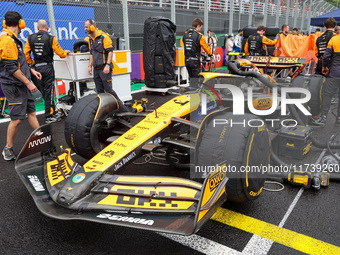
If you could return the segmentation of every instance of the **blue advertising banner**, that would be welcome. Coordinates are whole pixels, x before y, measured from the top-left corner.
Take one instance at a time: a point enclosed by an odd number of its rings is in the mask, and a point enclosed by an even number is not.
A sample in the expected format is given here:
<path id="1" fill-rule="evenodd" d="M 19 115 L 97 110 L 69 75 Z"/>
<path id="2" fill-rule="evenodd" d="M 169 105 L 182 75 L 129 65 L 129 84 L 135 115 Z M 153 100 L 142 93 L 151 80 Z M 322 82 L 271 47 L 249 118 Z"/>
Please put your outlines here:
<path id="1" fill-rule="evenodd" d="M 94 8 L 88 7 L 62 6 L 54 5 L 53 7 L 55 18 L 58 41 L 63 49 L 72 51 L 74 43 L 79 40 L 83 40 L 86 35 L 84 27 L 84 22 L 88 19 L 95 19 L 94 12 Z M 4 20 L 5 13 L 10 10 L 19 12 L 22 16 L 26 23 L 26 28 L 23 29 L 19 37 L 23 42 L 26 42 L 27 36 L 31 33 L 37 32 L 37 22 L 41 19 L 45 19 L 49 23 L 48 13 L 46 5 L 32 4 L 19 4 L 11 2 L 0 2 L 0 18 Z M 1 21 L 1 30 L 3 29 Z"/>

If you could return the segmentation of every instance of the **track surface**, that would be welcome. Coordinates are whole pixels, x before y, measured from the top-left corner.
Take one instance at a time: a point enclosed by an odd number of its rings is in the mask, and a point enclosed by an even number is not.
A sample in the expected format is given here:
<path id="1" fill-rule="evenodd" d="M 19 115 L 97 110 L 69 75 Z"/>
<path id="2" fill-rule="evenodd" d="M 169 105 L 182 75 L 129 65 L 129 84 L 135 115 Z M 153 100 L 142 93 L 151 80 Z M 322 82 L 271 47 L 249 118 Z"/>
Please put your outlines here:
<path id="1" fill-rule="evenodd" d="M 258 200 L 242 204 L 227 203 L 203 227 L 197 234 L 188 237 L 162 234 L 103 224 L 79 221 L 61 221 L 48 218 L 41 214 L 36 207 L 31 197 L 14 170 L 14 162 L 5 162 L 1 156 L 0 163 L 0 254 L 156 254 L 281 254 L 340 254 L 340 217 L 339 211 L 340 183 L 333 183 L 327 188 L 323 188 L 319 191 L 305 190 L 286 184 L 284 190 L 280 192 L 272 192 L 264 191 Z M 334 126 L 334 118 L 330 113 L 327 128 L 314 128 L 314 135 L 324 142 L 338 129 Z M 28 122 L 24 121 L 19 128 L 15 143 L 15 152 L 18 153 L 31 132 Z M 65 118 L 60 122 L 52 124 L 55 145 L 67 147 L 64 137 L 64 124 Z M 156 102 L 158 106 L 172 95 L 163 96 L 155 94 L 136 93 L 133 98 L 149 97 L 149 103 Z M 159 170 L 170 172 L 177 171 L 171 167 L 146 164 L 137 168 L 159 174 Z M 303 161 L 294 163 L 316 163 L 322 151 L 314 147 Z M 7 123 L 0 123 L 0 145 L 1 151 L 5 144 Z M 130 165 L 129 171 L 136 171 L 136 165 Z M 43 115 L 39 115 L 38 120 L 43 123 Z"/>

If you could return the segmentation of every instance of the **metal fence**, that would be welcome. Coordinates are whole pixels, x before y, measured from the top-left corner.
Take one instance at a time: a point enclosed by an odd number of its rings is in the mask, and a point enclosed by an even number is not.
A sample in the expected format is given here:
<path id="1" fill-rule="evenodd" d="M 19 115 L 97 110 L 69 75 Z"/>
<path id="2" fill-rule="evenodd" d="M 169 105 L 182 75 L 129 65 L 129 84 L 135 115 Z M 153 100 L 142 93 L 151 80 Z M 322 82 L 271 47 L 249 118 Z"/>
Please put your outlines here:
<path id="1" fill-rule="evenodd" d="M 178 38 L 182 35 L 187 28 L 191 27 L 191 21 L 198 16 L 204 20 L 204 33 L 209 27 L 217 34 L 230 34 L 236 32 L 239 28 L 262 25 L 269 26 L 279 26 L 286 24 L 304 30 L 309 29 L 310 18 L 327 13 L 337 8 L 322 0 L 232 0 L 209 0 L 205 1 L 179 0 L 138 0 L 132 1 L 120 0 L 12 0 L 4 1 L 0 0 L 0 18 L 4 19 L 4 14 L 9 10 L 19 11 L 28 24 L 19 37 L 25 42 L 28 34 L 37 31 L 36 24 L 39 19 L 45 19 L 51 23 L 52 33 L 56 35 L 62 47 L 71 51 L 75 42 L 83 39 L 86 35 L 84 28 L 84 22 L 88 19 L 96 20 L 98 27 L 112 36 L 116 49 L 125 47 L 135 51 L 141 51 L 143 43 L 143 33 L 144 21 L 150 16 L 161 16 L 169 18 L 176 24 Z"/>

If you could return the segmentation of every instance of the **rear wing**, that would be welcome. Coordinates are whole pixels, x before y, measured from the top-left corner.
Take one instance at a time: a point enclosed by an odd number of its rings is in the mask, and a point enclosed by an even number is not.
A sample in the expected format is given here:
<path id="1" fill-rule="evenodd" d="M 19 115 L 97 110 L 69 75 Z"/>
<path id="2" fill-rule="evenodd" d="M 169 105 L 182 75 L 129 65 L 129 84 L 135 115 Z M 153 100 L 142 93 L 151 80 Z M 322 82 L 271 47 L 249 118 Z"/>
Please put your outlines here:
<path id="1" fill-rule="evenodd" d="M 300 67 L 305 65 L 305 58 L 297 57 L 283 57 L 263 56 L 249 56 L 245 58 L 247 59 L 253 63 L 256 67 L 260 68 L 264 68 L 266 67 L 275 69 L 278 68 L 291 68 Z"/>

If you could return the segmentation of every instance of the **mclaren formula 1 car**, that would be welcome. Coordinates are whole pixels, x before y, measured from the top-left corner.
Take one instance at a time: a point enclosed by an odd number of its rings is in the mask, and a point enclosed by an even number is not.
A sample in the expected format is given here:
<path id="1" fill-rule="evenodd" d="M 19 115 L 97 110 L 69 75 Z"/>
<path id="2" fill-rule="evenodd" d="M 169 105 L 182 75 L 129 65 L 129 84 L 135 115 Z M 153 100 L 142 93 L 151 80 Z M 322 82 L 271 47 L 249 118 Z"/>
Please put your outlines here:
<path id="1" fill-rule="evenodd" d="M 263 108 L 261 97 L 268 98 L 269 94 L 263 94 L 263 86 L 275 86 L 269 79 L 257 73 L 253 78 L 251 72 L 245 72 L 248 78 L 239 82 L 240 74 L 206 74 L 197 87 L 173 98 L 159 107 L 152 110 L 135 113 L 121 113 L 116 99 L 110 94 L 88 95 L 74 104 L 65 122 L 65 138 L 70 148 L 57 150 L 54 144 L 50 125 L 41 126 L 31 134 L 16 161 L 15 168 L 39 209 L 43 214 L 56 219 L 69 220 L 76 219 L 186 235 L 197 232 L 222 204 L 228 200 L 242 202 L 259 198 L 266 178 L 262 171 L 245 171 L 250 167 L 269 166 L 271 143 L 267 126 L 259 117 L 252 114 L 235 115 L 229 105 L 225 106 L 216 104 L 220 101 L 219 93 L 215 93 L 217 99 L 210 102 L 200 95 L 209 90 L 208 94 L 214 94 L 219 83 L 232 83 L 236 86 L 248 86 L 259 87 L 254 103 L 260 109 L 270 108 L 270 104 Z M 184 168 L 186 175 L 180 176 L 163 175 L 161 167 L 157 176 L 145 175 L 140 167 L 135 167 L 135 173 L 127 175 L 125 170 L 129 164 L 144 154 L 156 150 L 161 147 L 166 150 L 166 158 L 170 165 Z M 71 150 L 88 160 L 84 165 L 78 164 L 71 156 Z M 172 155 L 180 155 L 184 160 L 179 162 L 174 160 Z M 221 95 L 227 96 L 226 91 L 221 91 Z M 208 114 L 201 114 L 205 108 Z M 252 125 L 239 125 L 247 122 Z"/>

